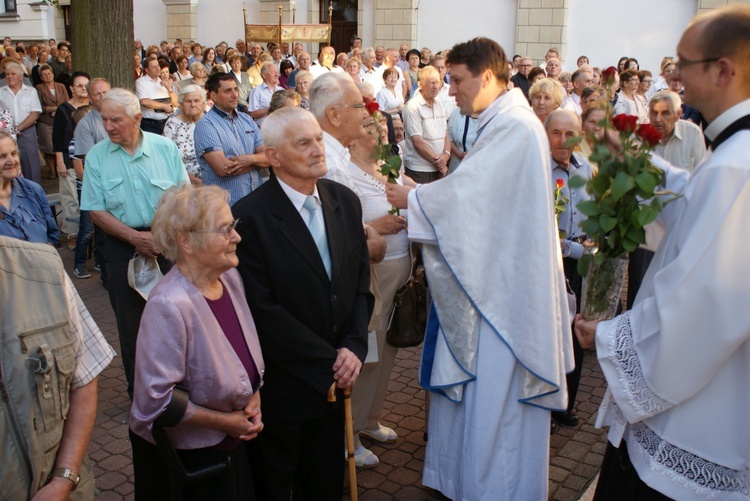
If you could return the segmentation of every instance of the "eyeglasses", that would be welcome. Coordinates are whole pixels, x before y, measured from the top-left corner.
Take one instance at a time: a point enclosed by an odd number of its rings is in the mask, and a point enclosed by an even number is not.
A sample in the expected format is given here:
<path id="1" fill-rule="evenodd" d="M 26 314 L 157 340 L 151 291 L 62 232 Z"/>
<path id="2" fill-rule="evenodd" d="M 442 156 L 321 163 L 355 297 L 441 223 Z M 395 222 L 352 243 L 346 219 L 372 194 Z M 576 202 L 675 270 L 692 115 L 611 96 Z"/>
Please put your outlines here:
<path id="1" fill-rule="evenodd" d="M 709 58 L 697 60 L 675 60 L 673 63 L 676 69 L 681 71 L 683 67 L 695 64 L 704 63 L 709 63 L 718 61 L 721 58 L 717 57 Z"/>
<path id="2" fill-rule="evenodd" d="M 357 103 L 353 104 L 339 104 L 333 105 L 337 107 L 348 108 L 362 109 L 365 107 L 365 103 Z"/>
<path id="3" fill-rule="evenodd" d="M 210 233 L 223 234 L 227 240 L 231 238 L 232 233 L 236 228 L 236 226 L 240 223 L 240 219 L 235 219 L 233 222 L 218 230 L 194 230 L 189 233 Z"/>
<path id="4" fill-rule="evenodd" d="M 86 84 L 82 84 L 78 83 L 80 84 L 73 84 L 73 87 L 78 88 L 85 88 L 86 86 Z"/>

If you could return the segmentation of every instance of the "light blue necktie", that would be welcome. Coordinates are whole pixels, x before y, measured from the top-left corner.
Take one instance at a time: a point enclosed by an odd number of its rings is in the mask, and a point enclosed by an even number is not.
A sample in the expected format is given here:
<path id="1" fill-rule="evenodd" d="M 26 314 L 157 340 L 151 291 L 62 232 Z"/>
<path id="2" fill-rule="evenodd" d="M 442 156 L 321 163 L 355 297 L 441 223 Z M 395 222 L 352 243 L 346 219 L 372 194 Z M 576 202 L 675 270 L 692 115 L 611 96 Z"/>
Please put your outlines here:
<path id="1" fill-rule="evenodd" d="M 316 199 L 312 196 L 307 196 L 302 206 L 307 209 L 310 214 L 307 225 L 320 254 L 329 279 L 331 278 L 331 263 L 329 250 L 326 235 L 325 228 L 321 220 L 316 216 L 318 208 Z"/>

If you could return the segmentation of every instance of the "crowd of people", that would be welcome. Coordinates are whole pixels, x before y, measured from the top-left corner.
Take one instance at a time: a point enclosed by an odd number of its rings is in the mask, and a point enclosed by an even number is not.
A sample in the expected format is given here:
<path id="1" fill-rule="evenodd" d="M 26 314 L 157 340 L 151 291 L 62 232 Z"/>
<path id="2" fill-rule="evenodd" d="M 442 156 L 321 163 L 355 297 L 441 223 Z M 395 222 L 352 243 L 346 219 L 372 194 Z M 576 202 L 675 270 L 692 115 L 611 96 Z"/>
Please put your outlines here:
<path id="1" fill-rule="evenodd" d="M 86 262 L 91 247 L 115 316 L 129 397 L 136 499 L 166 499 L 172 490 L 171 462 L 156 445 L 156 428 L 164 429 L 181 462 L 194 467 L 231 463 L 214 478 L 191 484 L 185 499 L 341 499 L 344 476 L 344 393 L 352 392 L 355 465 L 373 468 L 380 460 L 361 440 L 397 442 L 398 432 L 379 423 L 398 349 L 386 343 L 397 291 L 409 280 L 415 253 L 423 259 L 432 296 L 418 382 L 431 393 L 423 483 L 451 499 L 547 499 L 549 437 L 559 426 L 578 427 L 575 405 L 584 349 L 595 349 L 609 386 L 597 423 L 611 428 L 596 499 L 748 499 L 750 436 L 744 423 L 750 328 L 742 313 L 749 281 L 744 244 L 750 169 L 742 148 L 750 127 L 750 7 L 732 6 L 695 17 L 671 57 L 663 59 L 657 77 L 627 56 L 605 72 L 580 55 L 575 72 L 564 73 L 560 52 L 553 46 L 536 68 L 529 56 L 508 57 L 496 42 L 480 37 L 445 50 L 367 47 L 356 37 L 348 54 L 323 44 L 314 60 L 301 44 L 221 43 L 214 47 L 179 41 L 146 47 L 136 40 L 134 54 L 135 92 L 111 87 L 105 78 L 74 71 L 68 42 L 24 46 L 5 39 L 4 86 L 0 87 L 0 291 L 29 291 L 23 308 L 10 299 L 1 306 L 3 334 L 3 394 L 22 395 L 13 419 L 44 427 L 35 434 L 2 425 L 0 431 L 27 445 L 30 470 L 0 468 L 2 490 L 24 497 L 38 493 L 88 496 L 93 486 L 85 452 L 95 416 L 96 377 L 114 356 L 49 246 L 66 244 L 75 250 L 73 276 L 90 278 Z M 578 315 L 583 281 L 575 265 L 596 244 L 580 229 L 585 217 L 575 206 L 591 196 L 569 179 L 597 175 L 590 159 L 595 142 L 605 141 L 604 121 L 621 112 L 653 126 L 661 135 L 652 160 L 666 172 L 666 189 L 682 195 L 650 227 L 646 244 L 631 255 L 627 311 L 610 321 L 591 322 Z M 60 181 L 62 234 L 41 185 L 42 160 Z M 384 156 L 400 157 L 403 166 L 393 179 L 383 169 Z M 555 216 L 553 187 L 562 188 L 565 210 Z M 22 335 L 21 351 L 13 352 L 5 336 Z M 45 315 L 22 315 L 38 305 Z M 486 219 L 502 212 L 502 223 Z"/>

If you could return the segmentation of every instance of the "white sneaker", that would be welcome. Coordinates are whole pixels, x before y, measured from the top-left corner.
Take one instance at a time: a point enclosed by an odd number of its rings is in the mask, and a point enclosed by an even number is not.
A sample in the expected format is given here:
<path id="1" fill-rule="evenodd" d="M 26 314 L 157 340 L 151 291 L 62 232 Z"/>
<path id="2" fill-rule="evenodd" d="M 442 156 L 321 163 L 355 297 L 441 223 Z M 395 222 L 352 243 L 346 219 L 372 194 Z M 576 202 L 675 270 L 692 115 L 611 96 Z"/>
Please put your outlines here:
<path id="1" fill-rule="evenodd" d="M 371 439 L 378 442 L 385 443 L 392 443 L 397 441 L 398 437 L 397 433 L 393 429 L 384 426 L 378 423 L 379 428 L 375 430 L 363 430 L 359 432 L 360 435 Z"/>
<path id="2" fill-rule="evenodd" d="M 354 458 L 356 467 L 373 468 L 379 464 L 379 459 L 373 452 L 361 445 L 360 447 L 355 450 Z"/>

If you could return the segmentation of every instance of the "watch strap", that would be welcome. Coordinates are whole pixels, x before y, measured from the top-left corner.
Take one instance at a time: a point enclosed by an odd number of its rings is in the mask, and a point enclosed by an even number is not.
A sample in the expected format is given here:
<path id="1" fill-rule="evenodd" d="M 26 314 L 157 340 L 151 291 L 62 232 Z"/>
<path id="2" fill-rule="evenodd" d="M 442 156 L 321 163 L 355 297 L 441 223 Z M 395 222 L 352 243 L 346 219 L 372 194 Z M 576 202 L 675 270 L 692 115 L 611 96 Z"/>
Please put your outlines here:
<path id="1" fill-rule="evenodd" d="M 57 468 L 52 471 L 49 477 L 49 481 L 50 480 L 55 477 L 59 477 L 67 479 L 71 481 L 74 485 L 73 490 L 77 487 L 80 479 L 80 475 L 69 468 Z"/>

